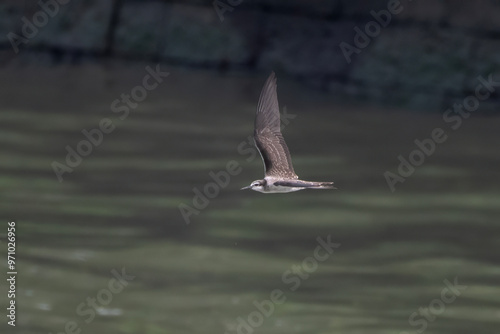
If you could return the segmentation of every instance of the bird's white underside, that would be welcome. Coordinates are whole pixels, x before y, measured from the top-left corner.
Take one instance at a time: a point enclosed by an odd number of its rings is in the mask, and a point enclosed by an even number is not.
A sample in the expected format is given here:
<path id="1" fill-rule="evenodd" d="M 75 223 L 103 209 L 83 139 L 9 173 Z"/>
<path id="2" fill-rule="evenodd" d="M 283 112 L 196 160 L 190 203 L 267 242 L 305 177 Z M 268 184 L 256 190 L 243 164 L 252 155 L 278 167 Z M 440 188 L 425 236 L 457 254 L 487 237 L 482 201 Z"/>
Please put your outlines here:
<path id="1" fill-rule="evenodd" d="M 266 189 L 261 187 L 257 188 L 257 187 L 252 190 L 258 191 L 262 193 L 286 193 L 302 190 L 305 188 L 299 187 L 293 187 L 275 186 L 274 183 L 278 181 L 282 181 L 281 179 L 274 177 L 266 176 L 265 178 L 267 185 Z"/>
<path id="2" fill-rule="evenodd" d="M 273 186 L 268 186 L 268 190 L 263 189 L 262 187 L 260 188 L 254 188 L 251 190 L 254 190 L 263 193 L 285 193 L 297 191 L 305 189 L 306 188 L 290 187 L 277 186 L 271 185 Z"/>

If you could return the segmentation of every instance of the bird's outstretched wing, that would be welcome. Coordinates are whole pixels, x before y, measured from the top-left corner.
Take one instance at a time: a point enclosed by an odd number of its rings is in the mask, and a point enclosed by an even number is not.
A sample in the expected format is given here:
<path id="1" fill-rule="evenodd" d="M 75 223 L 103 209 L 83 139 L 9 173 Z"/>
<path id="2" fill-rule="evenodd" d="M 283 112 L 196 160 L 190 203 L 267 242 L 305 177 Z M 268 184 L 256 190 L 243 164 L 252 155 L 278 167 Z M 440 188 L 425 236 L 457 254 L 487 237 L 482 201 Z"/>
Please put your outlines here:
<path id="1" fill-rule="evenodd" d="M 254 137 L 256 146 L 260 153 L 264 163 L 266 176 L 272 176 L 291 179 L 299 179 L 294 171 L 290 154 L 280 129 L 280 119 L 279 108 L 276 89 L 276 77 L 274 72 L 272 72 L 263 87 L 258 104 L 255 125 Z"/>

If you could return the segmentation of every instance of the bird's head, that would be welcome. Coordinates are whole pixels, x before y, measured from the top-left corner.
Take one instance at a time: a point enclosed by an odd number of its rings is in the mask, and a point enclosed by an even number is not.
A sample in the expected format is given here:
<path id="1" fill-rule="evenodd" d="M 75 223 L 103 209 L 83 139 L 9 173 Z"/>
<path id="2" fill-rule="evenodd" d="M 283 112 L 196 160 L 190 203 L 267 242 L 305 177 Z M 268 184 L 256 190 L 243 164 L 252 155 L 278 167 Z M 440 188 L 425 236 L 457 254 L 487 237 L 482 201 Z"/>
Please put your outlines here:
<path id="1" fill-rule="evenodd" d="M 263 192 L 266 184 L 266 181 L 264 180 L 254 180 L 249 186 L 242 188 L 241 189 L 241 190 L 250 189 L 256 191 Z"/>

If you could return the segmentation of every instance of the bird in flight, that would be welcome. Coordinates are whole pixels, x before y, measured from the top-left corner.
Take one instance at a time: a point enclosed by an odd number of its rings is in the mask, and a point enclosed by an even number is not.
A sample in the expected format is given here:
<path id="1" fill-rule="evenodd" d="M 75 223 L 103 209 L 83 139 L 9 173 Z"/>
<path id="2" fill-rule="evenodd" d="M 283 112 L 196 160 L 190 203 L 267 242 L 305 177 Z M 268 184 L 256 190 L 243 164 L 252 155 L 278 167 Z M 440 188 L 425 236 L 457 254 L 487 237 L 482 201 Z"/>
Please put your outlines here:
<path id="1" fill-rule="evenodd" d="M 265 177 L 261 180 L 255 180 L 248 186 L 240 190 L 250 189 L 264 193 L 284 193 L 302 190 L 303 189 L 337 189 L 333 186 L 333 182 L 316 182 L 299 180 L 294 171 L 290 154 L 280 129 L 280 119 L 279 108 L 276 89 L 276 77 L 273 71 L 264 85 L 259 99 L 255 121 L 254 138 L 255 144 L 263 160 L 265 171 Z"/>

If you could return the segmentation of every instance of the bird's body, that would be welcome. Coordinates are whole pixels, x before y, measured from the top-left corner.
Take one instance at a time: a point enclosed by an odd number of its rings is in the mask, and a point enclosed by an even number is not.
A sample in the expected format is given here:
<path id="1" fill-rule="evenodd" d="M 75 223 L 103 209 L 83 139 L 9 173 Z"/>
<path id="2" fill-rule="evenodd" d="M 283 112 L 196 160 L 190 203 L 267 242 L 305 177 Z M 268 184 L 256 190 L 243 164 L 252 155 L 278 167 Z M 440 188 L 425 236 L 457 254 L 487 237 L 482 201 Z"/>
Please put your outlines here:
<path id="1" fill-rule="evenodd" d="M 250 189 L 264 193 L 283 193 L 292 192 L 304 189 L 335 189 L 332 182 L 319 182 L 299 180 L 294 171 L 290 154 L 280 129 L 280 119 L 279 108 L 276 89 L 276 78 L 273 71 L 267 80 L 262 90 L 259 101 L 256 114 L 254 136 L 255 144 L 263 160 L 265 171 L 265 178 L 261 180 L 257 180 L 251 183 L 251 185 L 241 189 Z"/>
<path id="2" fill-rule="evenodd" d="M 253 184 L 259 181 L 259 183 L 254 185 L 253 188 L 251 185 L 252 190 L 258 191 L 264 193 L 285 193 L 297 191 L 305 189 L 334 189 L 333 182 L 316 182 L 312 181 L 292 180 L 287 180 L 282 178 L 272 177 L 267 176 L 262 180 L 253 181 L 252 185 Z"/>
<path id="3" fill-rule="evenodd" d="M 252 188 L 252 190 L 258 191 L 264 193 L 284 193 L 298 191 L 303 189 L 304 188 L 298 187 L 292 187 L 279 185 L 279 183 L 279 182 L 283 180 L 279 178 L 266 176 L 259 185 Z"/>

